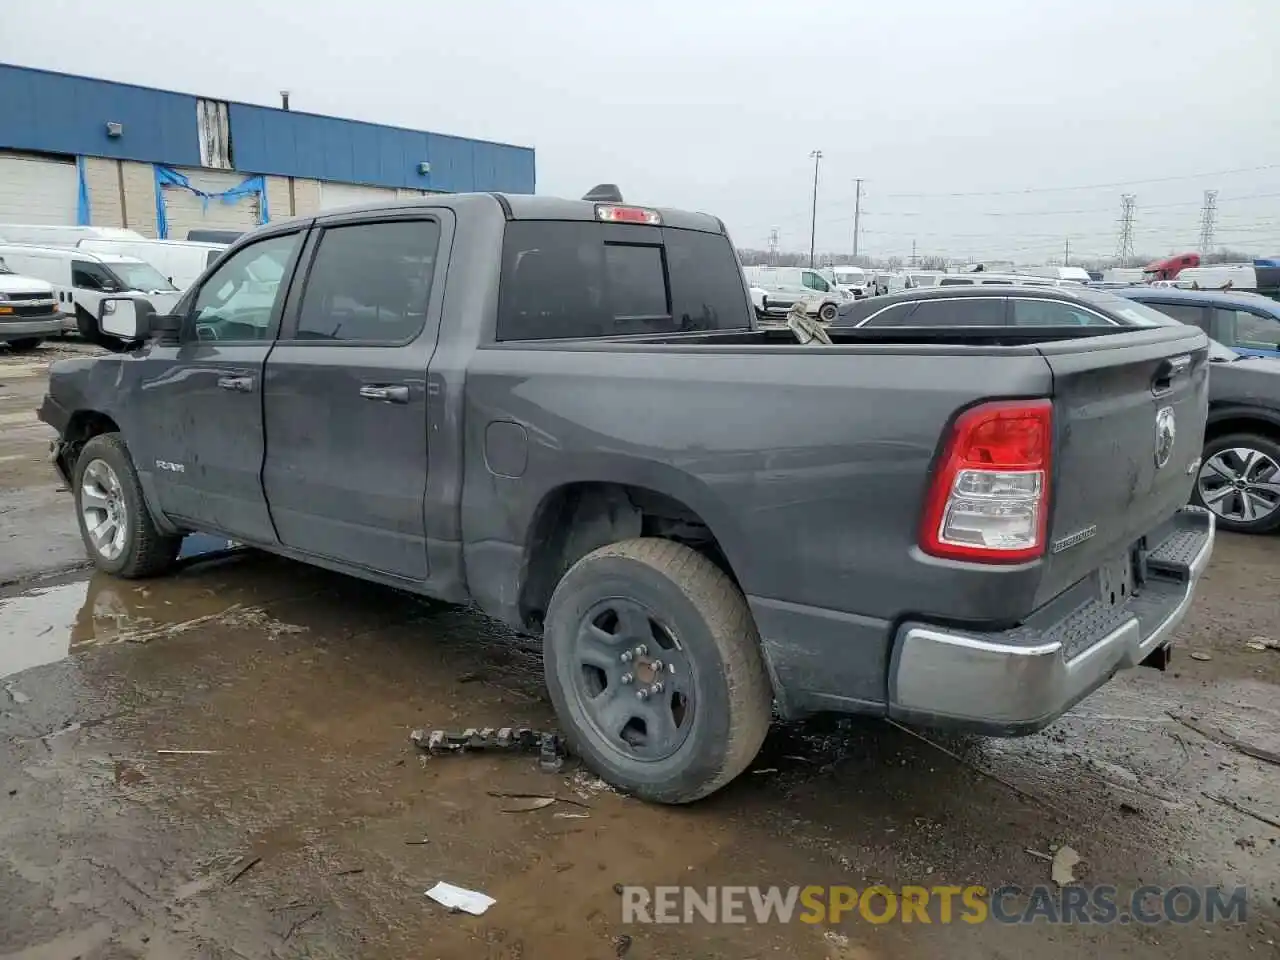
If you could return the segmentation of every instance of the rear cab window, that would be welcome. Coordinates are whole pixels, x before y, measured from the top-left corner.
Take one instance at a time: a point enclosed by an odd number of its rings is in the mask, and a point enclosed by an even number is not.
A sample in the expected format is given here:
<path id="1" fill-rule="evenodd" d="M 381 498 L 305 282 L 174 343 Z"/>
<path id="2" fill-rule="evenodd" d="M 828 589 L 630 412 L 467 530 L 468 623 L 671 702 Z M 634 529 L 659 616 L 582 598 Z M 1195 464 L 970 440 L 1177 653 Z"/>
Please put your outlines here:
<path id="1" fill-rule="evenodd" d="M 496 340 L 523 341 L 728 330 L 748 328 L 752 314 L 739 263 L 727 236 L 681 228 L 568 221 L 513 220 L 507 224 L 504 239 Z"/>

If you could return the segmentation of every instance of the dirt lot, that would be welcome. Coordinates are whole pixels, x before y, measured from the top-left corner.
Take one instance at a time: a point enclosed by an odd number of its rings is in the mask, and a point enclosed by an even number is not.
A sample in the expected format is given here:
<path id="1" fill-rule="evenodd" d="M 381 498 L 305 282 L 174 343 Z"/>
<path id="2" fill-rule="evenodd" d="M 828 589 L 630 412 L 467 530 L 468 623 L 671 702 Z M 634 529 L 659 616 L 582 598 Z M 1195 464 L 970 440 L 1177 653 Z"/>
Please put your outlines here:
<path id="1" fill-rule="evenodd" d="M 615 794 L 579 768 L 546 775 L 526 756 L 422 757 L 407 739 L 413 728 L 551 724 L 537 646 L 471 614 L 252 552 L 190 557 L 178 575 L 139 585 L 75 569 L 82 558 L 69 501 L 43 462 L 49 434 L 32 416 L 50 352 L 0 360 L 0 850 L 0 958 L 511 958 L 1022 958 L 1280 957 L 1280 830 L 1237 808 L 1280 821 L 1280 767 L 1229 746 L 1230 738 L 1280 753 L 1280 652 L 1247 647 L 1251 637 L 1280 638 L 1280 539 L 1223 536 L 1169 671 L 1125 674 L 1041 735 L 1010 741 L 920 735 L 877 722 L 820 719 L 775 728 L 753 770 L 720 794 L 688 809 L 658 809 Z M 1084 883 L 1248 886 L 1246 922 L 1085 926 L 928 924 L 623 925 L 615 885 L 1048 884 L 1051 870 L 1043 855 L 1061 843 L 1078 850 Z M 439 879 L 486 892 L 498 901 L 482 918 L 450 913 L 423 895 Z M 556 795 L 576 801 L 518 813 L 491 790 Z"/>

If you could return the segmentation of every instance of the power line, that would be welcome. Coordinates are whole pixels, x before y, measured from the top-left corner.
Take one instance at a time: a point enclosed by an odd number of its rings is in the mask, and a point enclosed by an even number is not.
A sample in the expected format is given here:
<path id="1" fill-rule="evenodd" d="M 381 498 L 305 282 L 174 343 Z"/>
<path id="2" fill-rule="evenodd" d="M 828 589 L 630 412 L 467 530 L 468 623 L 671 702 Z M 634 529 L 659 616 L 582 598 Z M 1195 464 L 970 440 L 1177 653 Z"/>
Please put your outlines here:
<path id="1" fill-rule="evenodd" d="M 1197 179 L 1213 176 L 1222 176 L 1276 169 L 1280 169 L 1280 164 L 1268 164 L 1259 166 L 1164 177 L 1071 186 L 1028 188 L 1009 190 L 958 192 L 927 192 L 886 194 L 887 197 L 900 198 L 932 198 L 955 197 L 1000 196 L 1055 192 L 1066 192 L 1078 190 L 1102 189 Z"/>

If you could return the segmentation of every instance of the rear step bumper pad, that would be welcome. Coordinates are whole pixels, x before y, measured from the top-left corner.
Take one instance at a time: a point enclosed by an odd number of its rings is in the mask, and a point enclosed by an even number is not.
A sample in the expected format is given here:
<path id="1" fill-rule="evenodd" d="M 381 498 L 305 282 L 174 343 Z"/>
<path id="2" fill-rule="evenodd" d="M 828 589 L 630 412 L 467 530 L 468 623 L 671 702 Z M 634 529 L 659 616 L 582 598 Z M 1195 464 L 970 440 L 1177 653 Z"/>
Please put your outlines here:
<path id="1" fill-rule="evenodd" d="M 1155 650 L 1169 643 L 1191 604 L 1195 586 L 1211 556 L 1215 537 L 1214 516 L 1202 508 L 1184 507 L 1161 532 L 1158 545 L 1148 553 L 1148 580 L 1128 602 L 1118 607 L 1102 607 L 1099 601 L 1084 604 L 1052 624 L 988 633 L 957 630 L 916 622 L 905 622 L 897 632 L 889 686 L 889 715 L 904 722 L 965 728 L 992 735 L 1010 736 L 1037 731 L 1053 721 L 1123 668 L 1137 666 Z"/>

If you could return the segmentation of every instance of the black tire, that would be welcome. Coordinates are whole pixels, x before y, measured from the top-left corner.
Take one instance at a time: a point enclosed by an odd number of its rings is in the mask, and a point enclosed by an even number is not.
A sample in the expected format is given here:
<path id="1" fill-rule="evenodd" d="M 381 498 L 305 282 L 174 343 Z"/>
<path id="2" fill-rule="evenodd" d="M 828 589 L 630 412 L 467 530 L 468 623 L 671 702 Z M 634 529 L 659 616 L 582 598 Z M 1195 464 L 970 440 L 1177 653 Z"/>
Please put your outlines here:
<path id="1" fill-rule="evenodd" d="M 98 322 L 89 311 L 76 304 L 75 309 L 76 325 L 79 336 L 91 342 L 97 342 L 100 338 L 100 334 Z"/>
<path id="2" fill-rule="evenodd" d="M 38 348 L 41 342 L 41 338 L 25 338 L 8 341 L 8 345 L 11 350 L 15 352 L 29 352 Z"/>
<path id="3" fill-rule="evenodd" d="M 1261 534 L 1270 532 L 1280 527 L 1280 505 L 1266 514 L 1251 521 L 1224 516 L 1224 513 L 1242 513 L 1240 495 L 1229 493 L 1224 501 L 1214 500 L 1212 487 L 1208 499 L 1202 490 L 1203 478 L 1207 476 L 1216 481 L 1215 488 L 1227 485 L 1223 479 L 1215 475 L 1210 468 L 1211 461 L 1226 450 L 1241 449 L 1255 451 L 1280 468 L 1280 445 L 1274 439 L 1258 434 L 1238 433 L 1216 437 L 1205 444 L 1202 456 L 1202 467 L 1193 487 L 1192 503 L 1205 507 L 1215 514 L 1217 526 L 1225 530 L 1249 534 Z M 1250 480 L 1263 480 L 1269 483 L 1280 483 L 1280 470 L 1272 471 L 1267 468 L 1261 473 L 1251 471 Z M 1226 466 L 1230 469 L 1239 463 L 1239 459 L 1228 453 Z"/>
<path id="4" fill-rule="evenodd" d="M 744 596 L 728 576 L 706 557 L 674 541 L 647 538 L 624 541 L 599 548 L 578 561 L 562 578 L 550 602 L 544 631 L 544 658 L 547 684 L 559 719 L 574 752 L 597 774 L 618 788 L 654 803 L 687 803 L 707 796 L 740 774 L 756 756 L 771 720 L 772 691 L 760 649 L 759 637 Z M 587 669 L 576 655 L 579 634 L 588 630 L 593 609 L 618 601 L 641 605 L 676 647 L 658 654 L 681 659 L 692 696 L 689 725 L 673 753 L 658 759 L 640 759 L 630 755 L 621 735 L 612 739 L 604 735 L 585 707 L 579 678 Z M 639 695 L 627 688 L 614 693 L 615 697 Z M 664 707 L 662 692 L 657 694 L 657 710 Z M 659 662 L 658 678 L 668 677 Z M 679 682 L 675 675 L 668 680 L 674 689 Z"/>
<path id="5" fill-rule="evenodd" d="M 838 309 L 836 305 L 832 303 L 824 303 L 820 308 L 818 314 L 819 319 L 825 323 L 829 323 L 835 320 L 838 313 Z"/>
<path id="6" fill-rule="evenodd" d="M 98 569 L 126 579 L 146 578 L 164 573 L 172 567 L 182 542 L 182 537 L 164 534 L 156 526 L 146 506 L 139 480 L 127 447 L 118 433 L 97 435 L 86 443 L 77 458 L 73 473 L 73 487 L 78 523 L 87 554 Z M 87 527 L 84 505 L 86 472 L 98 460 L 110 468 L 119 485 L 116 508 L 123 507 L 124 515 L 120 525 L 123 529 L 123 548 L 117 556 L 106 556 L 94 542 Z"/>

